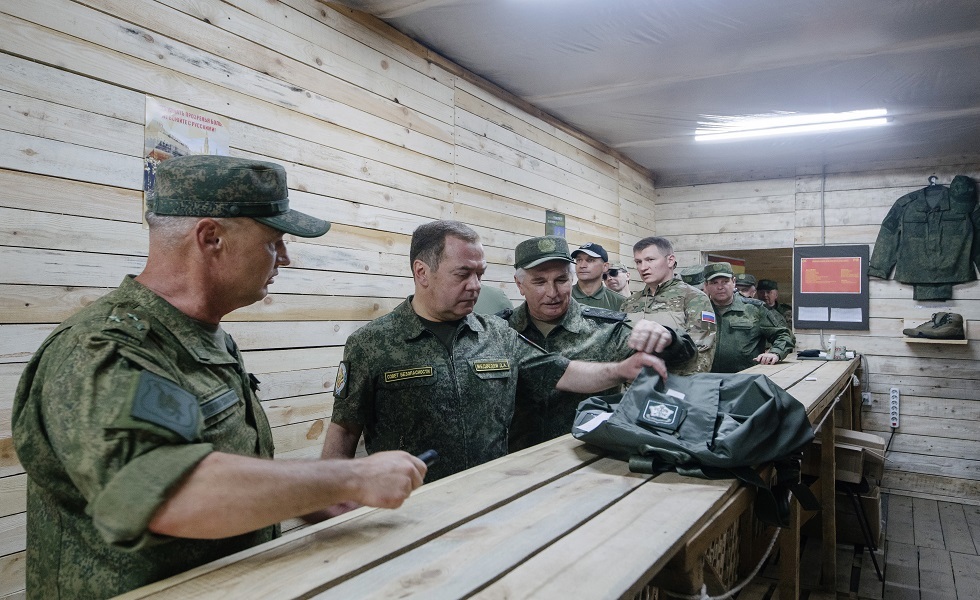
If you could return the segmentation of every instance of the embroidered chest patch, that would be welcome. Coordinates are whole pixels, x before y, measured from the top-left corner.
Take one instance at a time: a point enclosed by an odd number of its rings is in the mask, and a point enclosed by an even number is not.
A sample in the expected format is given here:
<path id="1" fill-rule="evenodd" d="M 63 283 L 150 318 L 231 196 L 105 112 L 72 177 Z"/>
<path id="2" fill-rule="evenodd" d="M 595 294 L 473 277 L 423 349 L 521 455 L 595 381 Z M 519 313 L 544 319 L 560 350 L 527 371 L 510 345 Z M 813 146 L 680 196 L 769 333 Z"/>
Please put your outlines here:
<path id="1" fill-rule="evenodd" d="M 390 383 L 407 379 L 411 379 L 429 377 L 433 376 L 435 370 L 430 366 L 426 366 L 422 367 L 419 367 L 407 369 L 403 369 L 395 371 L 391 371 L 383 373 L 383 378 L 386 383 Z"/>
<path id="2" fill-rule="evenodd" d="M 479 373 L 488 372 L 505 371 L 509 371 L 511 367 L 510 366 L 509 360 L 496 360 L 494 361 L 477 361 L 473 363 L 475 371 Z"/>

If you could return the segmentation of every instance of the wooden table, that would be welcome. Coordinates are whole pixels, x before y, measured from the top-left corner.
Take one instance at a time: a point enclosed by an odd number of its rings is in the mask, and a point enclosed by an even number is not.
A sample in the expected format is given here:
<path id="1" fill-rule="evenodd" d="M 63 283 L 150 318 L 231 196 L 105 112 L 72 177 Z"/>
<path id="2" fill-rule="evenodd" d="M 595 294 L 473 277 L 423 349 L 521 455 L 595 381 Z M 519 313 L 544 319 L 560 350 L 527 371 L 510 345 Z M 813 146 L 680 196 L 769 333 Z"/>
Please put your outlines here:
<path id="1" fill-rule="evenodd" d="M 279 539 L 126 594 L 121 598 L 374 598 L 378 597 L 461 598 L 629 598 L 644 588 L 671 560 L 691 561 L 692 554 L 730 517 L 745 495 L 742 486 L 733 480 L 712 481 L 682 477 L 672 473 L 653 476 L 630 473 L 625 462 L 606 458 L 568 435 L 421 487 L 399 510 L 363 509 L 288 534 Z M 854 361 L 842 362 L 803 362 L 760 368 L 807 406 L 814 419 L 823 416 L 854 367 Z M 834 545 L 824 557 L 825 573 L 834 584 Z M 797 583 L 780 598 L 798 597 L 798 558 L 793 572 L 785 571 Z M 824 505 L 833 508 L 833 485 L 830 489 L 830 501 Z M 787 549 L 795 535 L 784 535 Z M 833 432 L 833 422 L 824 424 L 824 431 Z M 794 510 L 798 540 L 799 511 Z"/>

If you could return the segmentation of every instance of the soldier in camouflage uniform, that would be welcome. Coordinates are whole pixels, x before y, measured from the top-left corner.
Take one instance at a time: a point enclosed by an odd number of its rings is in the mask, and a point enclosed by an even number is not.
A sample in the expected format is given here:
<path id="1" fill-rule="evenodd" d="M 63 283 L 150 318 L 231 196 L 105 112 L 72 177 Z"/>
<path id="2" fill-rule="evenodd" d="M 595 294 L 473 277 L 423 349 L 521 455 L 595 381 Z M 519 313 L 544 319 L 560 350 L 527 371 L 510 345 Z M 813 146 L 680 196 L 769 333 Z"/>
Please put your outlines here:
<path id="1" fill-rule="evenodd" d="M 635 293 L 623 303 L 622 309 L 634 323 L 644 319 L 656 321 L 679 332 L 684 332 L 692 338 L 698 349 L 697 356 L 675 367 L 670 367 L 670 372 L 685 375 L 700 372 L 710 372 L 715 350 L 715 316 L 709 299 L 702 291 L 674 277 L 676 261 L 670 241 L 662 237 L 649 237 L 640 240 L 633 246 L 634 258 L 638 272 L 646 285 L 643 290 Z"/>
<path id="2" fill-rule="evenodd" d="M 290 263 L 282 241 L 283 232 L 306 237 L 323 235 L 330 223 L 288 209 L 285 173 L 279 165 L 218 156 L 192 156 L 167 160 L 157 168 L 155 192 L 149 198 L 150 243 L 146 267 L 138 277 L 127 276 L 121 286 L 66 320 L 45 340 L 24 371 L 15 396 L 12 420 L 15 449 L 28 475 L 27 506 L 27 595 L 33 599 L 110 597 L 277 537 L 279 521 L 346 500 L 396 507 L 422 480 L 426 466 L 412 455 L 393 453 L 355 469 L 341 461 L 272 462 L 273 441 L 269 423 L 255 394 L 258 381 L 246 371 L 235 342 L 218 325 L 222 315 L 263 298 L 279 267 Z"/>
<path id="3" fill-rule="evenodd" d="M 410 257 L 416 292 L 391 312 L 356 331 L 348 339 L 336 381 L 334 410 L 323 448 L 323 457 L 353 457 L 362 431 L 368 453 L 400 448 L 415 454 L 434 448 L 441 459 L 430 467 L 429 480 L 435 480 L 505 455 L 517 391 L 550 388 L 587 392 L 603 390 L 633 379 L 645 365 L 665 374 L 663 359 L 641 352 L 619 363 L 585 363 L 546 353 L 523 340 L 500 318 L 472 313 L 486 263 L 478 235 L 470 227 L 455 221 L 437 221 L 418 227 L 413 234 Z M 351 506 L 333 507 L 338 514 Z"/>
<path id="4" fill-rule="evenodd" d="M 762 301 L 743 297 L 735 292 L 735 279 L 729 262 L 707 264 L 704 271 L 706 281 L 705 286 L 719 320 L 717 343 L 712 371 L 718 373 L 734 373 L 757 364 L 774 364 L 786 357 L 794 349 L 795 340 L 792 334 L 781 321 L 780 317 L 768 309 Z"/>
<path id="5" fill-rule="evenodd" d="M 514 329 L 549 352 L 556 352 L 569 359 L 596 361 L 620 361 L 635 352 L 628 344 L 631 328 L 626 322 L 626 314 L 580 304 L 571 297 L 573 262 L 565 239 L 555 236 L 529 238 L 518 245 L 515 252 L 515 281 L 526 301 L 516 309 L 500 313 Z M 518 394 L 510 438 L 510 452 L 540 443 L 570 432 L 577 405 L 592 394 L 564 392 L 552 388 L 539 390 L 532 394 Z M 693 341 L 685 334 L 676 334 L 651 321 L 641 321 L 640 325 L 671 335 L 671 342 L 660 354 L 669 365 L 687 360 L 697 352 Z M 620 392 L 620 385 L 598 393 L 604 395 Z"/>

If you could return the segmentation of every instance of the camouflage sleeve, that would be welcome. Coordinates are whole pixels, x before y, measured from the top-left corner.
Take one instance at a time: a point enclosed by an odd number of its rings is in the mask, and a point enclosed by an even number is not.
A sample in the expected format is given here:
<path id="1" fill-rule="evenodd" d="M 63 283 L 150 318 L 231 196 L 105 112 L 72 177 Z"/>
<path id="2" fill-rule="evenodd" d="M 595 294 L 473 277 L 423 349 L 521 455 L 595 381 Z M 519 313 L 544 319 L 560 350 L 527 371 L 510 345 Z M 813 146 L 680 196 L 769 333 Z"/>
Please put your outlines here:
<path id="1" fill-rule="evenodd" d="M 518 374 L 517 397 L 530 398 L 539 398 L 554 390 L 571 361 L 557 353 L 547 353 L 537 346 L 533 346 L 529 343 L 517 337 L 515 332 L 515 345 L 514 356 L 518 363 Z"/>
<path id="2" fill-rule="evenodd" d="M 680 330 L 675 330 L 668 327 L 673 335 L 673 342 L 660 354 L 668 367 L 686 363 L 698 354 L 698 347 L 687 332 Z"/>
<path id="3" fill-rule="evenodd" d="M 888 278 L 897 261 L 900 238 L 901 221 L 905 206 L 900 200 L 889 211 L 882 224 L 877 237 L 869 264 L 868 272 L 869 276 L 884 279 Z"/>
<path id="4" fill-rule="evenodd" d="M 95 526 L 107 542 L 123 549 L 135 550 L 170 539 L 150 533 L 147 529 L 150 520 L 171 491 L 212 449 L 211 444 L 188 441 L 169 429 L 132 417 L 141 375 L 145 370 L 126 358 L 117 341 L 90 334 L 79 339 L 67 337 L 61 344 L 55 343 L 46 349 L 34 386 L 41 386 L 39 393 L 31 392 L 31 401 L 39 403 L 40 422 L 33 427 L 19 428 L 18 437 L 44 436 L 60 460 L 69 481 L 44 482 L 45 487 L 74 486 L 84 497 Z M 30 448 L 29 439 L 21 446 Z"/>
<path id="5" fill-rule="evenodd" d="M 786 326 L 781 315 L 765 308 L 761 309 L 760 328 L 763 334 L 770 345 L 769 351 L 777 355 L 781 360 L 791 353 L 795 347 L 796 342 L 795 337 L 792 333 Z"/>
<path id="6" fill-rule="evenodd" d="M 356 333 L 349 337 L 344 349 L 344 358 L 339 366 L 334 388 L 334 403 L 331 421 L 335 423 L 349 423 L 363 425 L 368 424 L 374 412 L 375 393 L 372 373 L 372 354 L 364 349 L 372 344 L 364 344 L 361 336 Z"/>
<path id="7" fill-rule="evenodd" d="M 714 310 L 708 297 L 702 294 L 690 296 L 685 306 L 685 314 L 687 323 L 687 333 L 696 345 L 698 352 L 696 360 L 696 372 L 705 373 L 711 372 L 715 349 L 716 326 Z"/>

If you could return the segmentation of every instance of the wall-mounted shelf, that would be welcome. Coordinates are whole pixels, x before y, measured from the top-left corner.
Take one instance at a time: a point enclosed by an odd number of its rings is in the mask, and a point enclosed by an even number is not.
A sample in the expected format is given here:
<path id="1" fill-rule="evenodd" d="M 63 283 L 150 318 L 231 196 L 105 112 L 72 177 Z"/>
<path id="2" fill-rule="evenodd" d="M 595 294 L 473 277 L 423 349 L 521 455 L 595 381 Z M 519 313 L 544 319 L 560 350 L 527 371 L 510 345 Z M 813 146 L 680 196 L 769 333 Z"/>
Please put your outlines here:
<path id="1" fill-rule="evenodd" d="M 970 339 L 935 339 L 903 336 L 903 340 L 907 343 L 937 344 L 946 345 L 967 345 Z M 929 320 L 909 319 L 904 319 L 904 328 L 915 328 Z M 964 319 L 964 336 L 968 338 L 967 331 L 967 321 Z"/>

